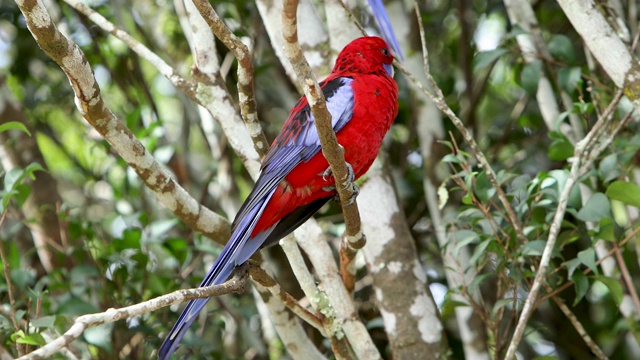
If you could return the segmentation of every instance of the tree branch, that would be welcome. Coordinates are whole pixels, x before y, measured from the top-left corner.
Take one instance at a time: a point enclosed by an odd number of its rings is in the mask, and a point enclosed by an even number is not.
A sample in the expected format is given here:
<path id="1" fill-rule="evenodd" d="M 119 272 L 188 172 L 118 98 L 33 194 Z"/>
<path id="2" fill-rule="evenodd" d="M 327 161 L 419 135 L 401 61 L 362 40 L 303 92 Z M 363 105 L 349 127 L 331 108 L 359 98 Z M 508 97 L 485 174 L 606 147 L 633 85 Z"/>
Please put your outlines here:
<path id="1" fill-rule="evenodd" d="M 257 105 L 255 100 L 253 74 L 254 67 L 251 53 L 246 45 L 232 33 L 215 11 L 208 0 L 192 0 L 195 6 L 211 29 L 216 35 L 234 55 L 238 61 L 239 66 L 237 71 L 238 79 L 238 93 L 239 97 L 241 114 L 246 126 L 253 141 L 255 150 L 262 158 L 266 153 L 269 145 L 258 120 L 257 111 Z"/>
<path id="2" fill-rule="evenodd" d="M 61 336 L 42 347 L 18 359 L 22 360 L 32 360 L 49 358 L 56 353 L 81 336 L 85 330 L 91 327 L 107 323 L 110 323 L 148 313 L 173 304 L 195 299 L 208 298 L 227 294 L 244 292 L 248 273 L 249 264 L 242 264 L 235 272 L 232 278 L 222 284 L 190 289 L 179 290 L 144 302 L 122 308 L 116 309 L 111 308 L 104 312 L 92 314 L 83 315 L 77 318 L 72 326 Z"/>
<path id="3" fill-rule="evenodd" d="M 327 336 L 326 332 L 321 320 L 317 315 L 312 313 L 308 310 L 300 305 L 300 303 L 288 293 L 263 269 L 258 265 L 251 267 L 249 271 L 251 278 L 256 282 L 268 290 L 295 314 L 309 324 L 318 330 L 323 336 Z"/>
<path id="4" fill-rule="evenodd" d="M 198 77 L 199 72 L 195 73 L 195 82 L 186 80 L 182 77 L 169 65 L 157 55 L 130 35 L 117 27 L 92 9 L 77 0 L 64 0 L 69 5 L 86 16 L 97 25 L 125 43 L 129 48 L 149 62 L 179 90 L 181 91 L 196 103 L 207 109 L 220 124 L 228 138 L 230 144 L 245 165 L 250 175 L 256 180 L 260 167 L 260 157 L 242 119 L 238 114 L 232 98 L 224 87 L 224 83 L 221 77 L 215 79 Z"/>
<path id="5" fill-rule="evenodd" d="M 282 16 L 283 22 L 283 34 L 285 41 L 285 54 L 291 63 L 298 78 L 301 83 L 314 117 L 323 153 L 331 168 L 336 183 L 336 187 L 341 203 L 346 225 L 345 239 L 342 243 L 341 267 L 343 278 L 348 290 L 352 292 L 355 275 L 355 268 L 353 261 L 356 252 L 366 244 L 366 238 L 362 232 L 360 216 L 356 202 L 349 204 L 350 199 L 354 196 L 355 187 L 348 180 L 348 171 L 343 152 L 331 125 L 331 116 L 327 109 L 325 99 L 320 87 L 311 70 L 298 43 L 297 30 L 297 0 L 284 0 Z"/>
<path id="6" fill-rule="evenodd" d="M 18 0 L 17 4 L 24 15 L 28 27 L 37 43 L 65 72 L 75 93 L 75 102 L 78 109 L 83 116 L 112 146 L 134 170 L 147 186 L 166 207 L 193 229 L 213 239 L 229 237 L 230 229 L 228 221 L 200 204 L 182 187 L 174 180 L 170 174 L 147 150 L 135 136 L 110 110 L 104 102 L 89 63 L 81 49 L 73 42 L 68 40 L 60 33 L 40 0 Z"/>

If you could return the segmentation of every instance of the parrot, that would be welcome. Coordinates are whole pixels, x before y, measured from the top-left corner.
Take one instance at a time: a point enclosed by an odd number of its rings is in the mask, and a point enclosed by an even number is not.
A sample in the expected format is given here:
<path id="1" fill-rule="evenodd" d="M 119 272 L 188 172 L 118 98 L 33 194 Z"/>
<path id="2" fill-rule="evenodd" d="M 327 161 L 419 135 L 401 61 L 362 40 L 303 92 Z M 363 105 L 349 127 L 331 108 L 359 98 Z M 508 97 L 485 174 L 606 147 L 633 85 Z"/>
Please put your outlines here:
<path id="1" fill-rule="evenodd" d="M 314 119 L 307 99 L 303 96 L 292 109 L 280 132 L 273 142 L 262 161 L 260 173 L 254 187 L 241 207 L 232 224 L 231 237 L 201 283 L 200 287 L 220 284 L 227 280 L 235 268 L 243 264 L 259 249 L 277 242 L 300 226 L 330 200 L 337 196 L 336 184 L 327 161 L 323 155 Z M 376 157 L 385 135 L 390 128 L 398 112 L 398 88 L 393 76 L 392 62 L 394 58 L 386 42 L 381 37 L 365 36 L 356 39 L 345 46 L 338 56 L 331 72 L 320 84 L 331 119 L 331 124 L 344 153 L 351 180 L 356 180 L 370 168 Z M 188 329 L 209 299 L 196 299 L 189 302 L 160 347 L 158 353 L 159 359 L 165 360 L 169 358 Z"/>

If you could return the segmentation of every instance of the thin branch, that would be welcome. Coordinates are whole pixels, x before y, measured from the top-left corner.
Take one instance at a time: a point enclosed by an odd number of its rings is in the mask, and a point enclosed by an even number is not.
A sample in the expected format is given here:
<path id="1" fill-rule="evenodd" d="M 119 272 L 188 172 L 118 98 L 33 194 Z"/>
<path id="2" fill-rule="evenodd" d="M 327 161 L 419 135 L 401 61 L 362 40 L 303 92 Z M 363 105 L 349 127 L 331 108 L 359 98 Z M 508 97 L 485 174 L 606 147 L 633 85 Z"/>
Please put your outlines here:
<path id="1" fill-rule="evenodd" d="M 281 287 L 264 269 L 259 266 L 251 266 L 249 271 L 252 280 L 262 287 L 267 289 L 270 293 L 281 301 L 286 307 L 303 320 L 320 332 L 323 337 L 329 338 L 332 348 L 337 359 L 350 359 L 351 347 L 346 337 L 342 336 L 332 328 L 330 322 L 325 321 L 325 317 L 320 313 L 314 314 L 305 308 L 294 298 Z M 311 305 L 316 305 L 312 300 Z M 293 241 L 293 246 L 297 246 Z"/>
<path id="2" fill-rule="evenodd" d="M 497 196 L 505 210 L 508 218 L 519 240 L 524 243 L 526 240 L 522 226 L 515 213 L 511 204 L 498 181 L 496 174 L 470 133 L 467 129 L 464 124 L 447 104 L 443 94 L 430 72 L 428 58 L 428 51 L 425 38 L 421 36 L 422 47 L 423 51 L 424 71 L 433 92 L 426 89 L 409 71 L 396 61 L 394 61 L 394 65 L 413 83 L 426 95 L 430 97 L 436 105 L 453 123 L 458 129 L 474 154 L 496 191 Z M 418 4 L 414 1 L 415 9 L 421 34 L 424 34 L 421 18 L 421 13 Z"/>
<path id="3" fill-rule="evenodd" d="M 297 279 L 301 289 L 314 309 L 318 310 L 317 302 L 312 301 L 312 299 L 316 298 L 320 292 L 313 276 L 310 272 L 306 264 L 299 247 L 292 234 L 279 241 L 281 246 L 286 255 L 287 259 L 296 279 Z"/>
<path id="4" fill-rule="evenodd" d="M 614 243 L 615 256 L 623 279 L 629 293 L 633 301 L 636 308 L 636 313 L 640 312 L 640 300 L 634 284 L 630 274 L 628 268 L 625 263 L 620 248 L 617 243 Z"/>
<path id="5" fill-rule="evenodd" d="M 262 286 L 267 289 L 295 314 L 303 320 L 318 330 L 323 336 L 327 336 L 325 329 L 321 320 L 317 315 L 312 313 L 301 305 L 300 303 L 282 288 L 272 277 L 268 275 L 266 271 L 259 266 L 252 266 L 249 270 L 250 275 L 253 280 Z"/>
<path id="6" fill-rule="evenodd" d="M 356 202 L 349 204 L 350 199 L 354 196 L 355 189 L 353 184 L 349 183 L 348 172 L 343 152 L 337 140 L 336 135 L 331 125 L 331 116 L 327 109 L 325 99 L 320 87 L 311 70 L 298 43 L 297 28 L 297 0 L 284 0 L 282 16 L 283 22 L 283 34 L 285 41 L 285 54 L 291 63 L 297 76 L 300 81 L 314 117 L 323 153 L 331 168 L 336 183 L 336 187 L 341 203 L 346 225 L 345 238 L 341 247 L 347 249 L 343 263 L 341 255 L 341 267 L 343 278 L 346 277 L 346 284 L 352 284 L 356 281 L 349 280 L 355 276 L 355 267 L 350 265 L 356 252 L 366 244 L 366 238 L 362 232 L 360 216 Z M 353 287 L 347 289 L 352 292 Z"/>
<path id="7" fill-rule="evenodd" d="M 596 357 L 597 359 L 602 360 L 608 359 L 608 357 L 604 354 L 602 350 L 595 342 L 587 332 L 584 327 L 575 315 L 563 301 L 563 300 L 556 296 L 554 296 L 553 299 L 554 301 L 564 314 L 569 320 L 586 344 Z M 550 291 L 550 286 L 546 285 L 544 286 Z"/>
<path id="8" fill-rule="evenodd" d="M 122 308 L 116 309 L 111 308 L 104 312 L 92 314 L 83 315 L 77 318 L 72 326 L 61 336 L 42 347 L 18 359 L 22 360 L 31 360 L 48 358 L 81 336 L 86 329 L 102 324 L 115 322 L 124 319 L 132 318 L 140 315 L 148 313 L 173 304 L 195 299 L 199 299 L 213 297 L 227 294 L 244 292 L 245 287 L 248 276 L 249 264 L 243 264 L 235 271 L 234 276 L 223 284 L 197 288 L 180 290 L 140 303 Z"/>
<path id="9" fill-rule="evenodd" d="M 232 33 L 215 11 L 208 0 L 193 0 L 194 4 L 211 29 L 216 35 L 234 55 L 238 61 L 239 66 L 237 71 L 238 79 L 238 91 L 241 115 L 252 139 L 256 152 L 262 157 L 266 154 L 268 147 L 268 143 L 259 123 L 257 113 L 257 106 L 255 98 L 253 77 L 254 67 L 251 53 L 246 45 Z"/>

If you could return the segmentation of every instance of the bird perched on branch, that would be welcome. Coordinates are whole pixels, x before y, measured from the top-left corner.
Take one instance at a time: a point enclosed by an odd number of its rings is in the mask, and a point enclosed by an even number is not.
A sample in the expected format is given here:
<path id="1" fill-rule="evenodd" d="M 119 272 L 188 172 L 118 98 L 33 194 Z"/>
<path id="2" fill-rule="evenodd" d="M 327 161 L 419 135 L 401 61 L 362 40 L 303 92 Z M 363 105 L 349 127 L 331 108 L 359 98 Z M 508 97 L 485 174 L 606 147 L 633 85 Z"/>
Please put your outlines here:
<path id="1" fill-rule="evenodd" d="M 334 178 L 331 174 L 329 165 L 322 153 L 315 121 L 306 98 L 302 97 L 291 111 L 280 133 L 274 141 L 263 161 L 260 175 L 252 191 L 242 206 L 232 225 L 232 234 L 228 242 L 200 285 L 201 287 L 222 283 L 228 279 L 235 267 L 245 263 L 258 249 L 275 243 L 305 222 L 329 200 L 337 195 Z M 320 85 L 326 99 L 328 110 L 332 117 L 332 126 L 341 145 L 353 179 L 357 179 L 367 171 L 376 157 L 385 135 L 397 115 L 398 107 L 397 99 L 398 91 L 397 85 L 391 76 L 393 56 L 384 40 L 377 37 L 361 37 L 348 44 L 340 53 L 330 74 Z M 186 332 L 209 299 L 198 299 L 190 301 L 159 349 L 159 358 L 163 360 L 169 358 Z"/>

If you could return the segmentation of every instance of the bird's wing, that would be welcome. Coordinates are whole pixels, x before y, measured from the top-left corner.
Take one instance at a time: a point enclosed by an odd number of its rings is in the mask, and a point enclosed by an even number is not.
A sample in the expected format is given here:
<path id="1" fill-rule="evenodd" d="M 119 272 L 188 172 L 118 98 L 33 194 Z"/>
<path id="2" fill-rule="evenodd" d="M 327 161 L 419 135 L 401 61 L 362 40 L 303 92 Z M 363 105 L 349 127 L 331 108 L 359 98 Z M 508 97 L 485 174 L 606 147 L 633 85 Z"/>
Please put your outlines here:
<path id="1" fill-rule="evenodd" d="M 239 227 L 246 227 L 249 213 L 253 209 L 264 199 L 271 194 L 292 169 L 301 162 L 307 161 L 320 151 L 321 147 L 315 121 L 306 98 L 302 97 L 292 110 L 280 133 L 274 141 L 263 161 L 261 174 L 253 190 L 239 211 L 234 222 L 232 231 Z M 327 108 L 332 117 L 332 128 L 336 133 L 352 119 L 354 103 L 354 95 L 351 85 L 353 79 L 346 77 L 340 77 L 326 80 L 320 83 L 327 104 Z"/>

